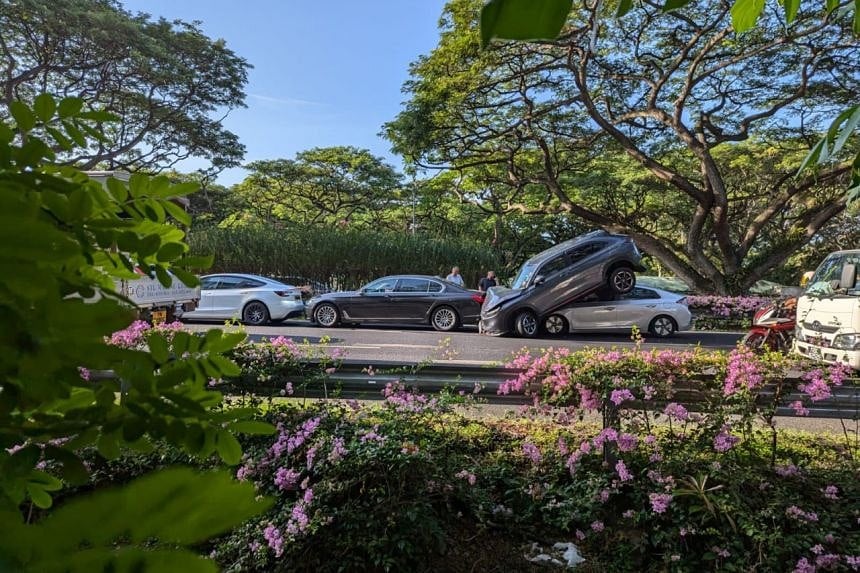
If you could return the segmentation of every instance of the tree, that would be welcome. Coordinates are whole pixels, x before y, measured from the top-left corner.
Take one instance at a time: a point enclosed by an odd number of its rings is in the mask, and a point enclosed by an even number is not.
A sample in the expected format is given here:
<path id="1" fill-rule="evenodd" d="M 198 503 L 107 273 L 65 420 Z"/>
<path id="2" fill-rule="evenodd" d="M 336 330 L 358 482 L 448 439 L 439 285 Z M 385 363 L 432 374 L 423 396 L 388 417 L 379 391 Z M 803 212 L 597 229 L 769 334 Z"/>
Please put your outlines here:
<path id="1" fill-rule="evenodd" d="M 380 158 L 372 155 L 368 150 L 342 146 L 323 148 L 316 148 L 299 152 L 294 159 L 284 159 L 253 161 L 245 167 L 252 172 L 235 190 L 244 200 L 246 210 L 253 215 L 253 221 L 273 224 L 326 225 L 360 225 L 388 227 L 393 223 L 389 218 L 390 210 L 403 202 L 401 190 L 402 176 Z"/>
<path id="2" fill-rule="evenodd" d="M 221 118 L 232 109 L 244 106 L 244 87 L 249 66 L 220 40 L 209 39 L 195 23 L 151 19 L 147 14 L 130 14 L 115 0 L 10 0 L 0 3 L 0 99 L 7 105 L 15 100 L 31 102 L 37 94 L 47 92 L 58 98 L 77 96 L 95 106 L 118 115 L 123 121 L 106 127 L 103 138 L 84 147 L 84 134 L 73 127 L 67 134 L 77 145 L 76 153 L 66 153 L 62 159 L 83 169 L 162 169 L 191 156 L 208 159 L 215 170 L 238 165 L 245 152 L 236 135 L 223 128 Z"/>
<path id="3" fill-rule="evenodd" d="M 766 144 L 809 145 L 827 114 L 849 102 L 860 86 L 856 68 L 857 45 L 845 17 L 821 18 L 817 12 L 799 11 L 788 37 L 778 16 L 765 13 L 755 33 L 737 34 L 732 31 L 730 3 L 694 2 L 682 10 L 663 13 L 657 4 L 642 2 L 625 19 L 600 20 L 600 4 L 578 3 L 568 26 L 555 41 L 493 45 L 482 52 L 477 29 L 479 2 L 456 0 L 447 6 L 441 42 L 431 55 L 416 62 L 405 90 L 412 96 L 404 111 L 387 129 L 398 150 L 422 164 L 470 172 L 490 166 L 502 170 L 511 189 L 541 187 L 553 199 L 543 202 L 547 209 L 568 213 L 592 224 L 632 235 L 640 245 L 686 282 L 701 290 L 728 292 L 743 290 L 772 270 L 845 208 L 845 198 L 826 191 L 851 172 L 846 161 L 799 179 L 793 178 L 800 161 L 767 176 L 771 184 L 757 191 L 754 217 L 740 231 L 735 224 L 749 213 L 740 210 L 732 184 L 732 167 L 723 159 L 732 155 L 729 149 L 753 137 Z M 614 208 L 626 201 L 626 186 L 607 179 L 597 204 L 579 201 L 582 178 L 592 175 L 594 161 L 623 152 L 649 179 L 650 195 L 686 214 L 681 231 Z M 778 243 L 763 240 L 767 234 L 783 237 Z"/>

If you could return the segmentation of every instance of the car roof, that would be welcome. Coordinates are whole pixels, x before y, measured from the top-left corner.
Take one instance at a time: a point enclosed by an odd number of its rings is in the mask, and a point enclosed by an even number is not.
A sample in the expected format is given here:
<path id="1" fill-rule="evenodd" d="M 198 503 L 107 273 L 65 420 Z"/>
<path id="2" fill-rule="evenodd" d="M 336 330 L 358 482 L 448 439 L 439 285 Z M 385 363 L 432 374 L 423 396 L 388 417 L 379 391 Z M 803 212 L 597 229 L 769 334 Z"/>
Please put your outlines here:
<path id="1" fill-rule="evenodd" d="M 576 237 L 553 246 L 535 255 L 528 260 L 525 264 L 537 264 L 547 259 L 552 258 L 576 246 L 597 238 L 601 238 L 624 239 L 629 237 L 625 235 L 612 234 L 604 230 L 596 230 Z"/>
<path id="2" fill-rule="evenodd" d="M 677 300 L 681 299 L 686 298 L 687 295 L 682 293 L 677 293 L 645 285 L 641 285 L 637 284 L 634 288 L 639 289 L 646 289 L 657 293 L 660 298 L 673 298 Z"/>
<path id="3" fill-rule="evenodd" d="M 280 281 L 266 277 L 258 275 L 242 273 L 235 273 L 225 272 L 223 273 L 214 273 L 200 277 L 202 279 L 213 277 L 224 277 L 243 278 L 261 281 L 266 283 L 285 284 Z"/>

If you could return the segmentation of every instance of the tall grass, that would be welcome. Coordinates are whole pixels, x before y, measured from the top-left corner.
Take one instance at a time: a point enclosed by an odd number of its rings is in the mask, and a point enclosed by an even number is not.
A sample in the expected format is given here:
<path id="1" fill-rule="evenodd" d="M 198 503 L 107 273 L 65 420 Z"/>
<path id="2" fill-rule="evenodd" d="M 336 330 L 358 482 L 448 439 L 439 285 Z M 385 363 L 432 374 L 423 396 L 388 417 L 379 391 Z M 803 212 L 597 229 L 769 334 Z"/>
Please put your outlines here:
<path id="1" fill-rule="evenodd" d="M 503 265 L 490 246 L 473 241 L 439 239 L 393 232 L 372 232 L 353 230 L 306 228 L 275 229 L 267 227 L 225 229 L 213 228 L 191 231 L 189 243 L 193 254 L 212 254 L 216 257 L 210 272 L 241 272 L 276 277 L 301 277 L 337 289 L 352 289 L 381 276 L 404 273 L 446 276 L 454 265 L 459 266 L 467 287 L 475 288 L 479 279 L 488 270 L 498 270 Z"/>

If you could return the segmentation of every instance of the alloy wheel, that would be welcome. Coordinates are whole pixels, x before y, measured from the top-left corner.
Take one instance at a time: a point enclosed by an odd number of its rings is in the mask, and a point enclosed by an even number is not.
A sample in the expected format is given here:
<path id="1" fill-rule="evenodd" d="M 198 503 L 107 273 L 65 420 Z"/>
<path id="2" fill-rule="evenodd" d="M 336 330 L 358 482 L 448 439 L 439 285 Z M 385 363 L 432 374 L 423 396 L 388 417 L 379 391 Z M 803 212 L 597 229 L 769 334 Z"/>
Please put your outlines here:
<path id="1" fill-rule="evenodd" d="M 435 311 L 433 315 L 433 325 L 437 330 L 446 331 L 453 329 L 457 321 L 456 313 L 451 309 L 447 307 L 441 307 Z"/>
<path id="2" fill-rule="evenodd" d="M 628 293 L 635 285 L 635 275 L 627 269 L 622 269 L 613 274 L 613 285 L 616 291 L 620 293 Z"/>
<path id="3" fill-rule="evenodd" d="M 338 313 L 336 308 L 329 304 L 321 304 L 315 311 L 314 316 L 317 323 L 324 327 L 330 327 L 336 324 L 338 317 Z"/>
<path id="4" fill-rule="evenodd" d="M 672 335 L 675 331 L 675 325 L 671 318 L 664 316 L 659 316 L 653 320 L 651 329 L 653 333 L 660 337 L 666 337 Z"/>
<path id="5" fill-rule="evenodd" d="M 562 334 L 565 328 L 565 320 L 561 315 L 555 314 L 548 317 L 545 321 L 544 326 L 548 334 L 555 335 Z"/>

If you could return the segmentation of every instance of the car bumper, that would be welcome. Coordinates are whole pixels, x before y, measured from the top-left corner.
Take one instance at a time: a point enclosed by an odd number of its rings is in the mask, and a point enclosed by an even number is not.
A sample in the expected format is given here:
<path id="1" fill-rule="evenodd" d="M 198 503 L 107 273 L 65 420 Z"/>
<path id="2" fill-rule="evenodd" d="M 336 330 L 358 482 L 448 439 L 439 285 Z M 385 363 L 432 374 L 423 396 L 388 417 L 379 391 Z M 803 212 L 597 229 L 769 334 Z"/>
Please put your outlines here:
<path id="1" fill-rule="evenodd" d="M 795 340 L 794 347 L 794 352 L 799 355 L 813 360 L 820 361 L 831 364 L 839 363 L 844 364 L 856 370 L 860 370 L 860 350 L 845 350 L 828 347 L 824 347 L 797 340 Z"/>
<path id="2" fill-rule="evenodd" d="M 296 300 L 281 300 L 270 309 L 271 318 L 275 320 L 282 320 L 297 317 L 304 317 L 305 313 L 305 303 L 301 300 Z"/>
<path id="3" fill-rule="evenodd" d="M 478 325 L 479 333 L 495 336 L 499 336 L 505 334 L 509 331 L 506 318 L 506 313 L 498 312 L 497 313 L 488 315 L 483 314 L 478 321 Z"/>

